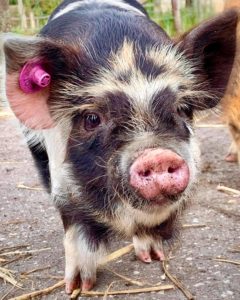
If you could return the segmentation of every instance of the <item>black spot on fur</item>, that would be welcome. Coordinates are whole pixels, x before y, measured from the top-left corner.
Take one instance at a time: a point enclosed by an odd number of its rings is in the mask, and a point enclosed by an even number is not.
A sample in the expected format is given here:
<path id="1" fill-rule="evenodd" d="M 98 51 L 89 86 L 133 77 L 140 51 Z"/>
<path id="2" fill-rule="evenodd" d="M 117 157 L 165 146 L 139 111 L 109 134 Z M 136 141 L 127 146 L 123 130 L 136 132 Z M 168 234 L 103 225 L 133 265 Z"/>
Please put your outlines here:
<path id="1" fill-rule="evenodd" d="M 132 76 L 132 72 L 133 71 L 129 70 L 125 72 L 123 72 L 119 74 L 118 75 L 116 79 L 120 81 L 121 82 L 130 84 L 131 76 Z"/>
<path id="2" fill-rule="evenodd" d="M 136 53 L 135 56 L 136 62 L 136 66 L 142 73 L 146 78 L 150 79 L 154 79 L 163 73 L 167 71 L 166 67 L 163 65 L 160 66 L 151 59 L 146 57 L 146 56 L 139 53 Z"/>
<path id="3" fill-rule="evenodd" d="M 155 227 L 147 228 L 143 226 L 138 226 L 138 227 L 135 234 L 139 237 L 145 236 L 147 235 L 151 237 L 155 240 L 157 240 L 161 238 L 165 240 L 171 240 L 179 237 L 179 230 L 181 226 L 179 218 L 179 215 L 175 212 L 170 215 L 168 219 L 163 222 Z"/>
<path id="4" fill-rule="evenodd" d="M 75 199 L 69 203 L 65 204 L 60 208 L 60 212 L 62 219 L 65 231 L 67 231 L 70 226 L 72 225 L 76 226 L 77 224 L 79 229 L 79 234 L 82 234 L 86 240 L 90 251 L 97 251 L 100 244 L 102 243 L 107 244 L 111 233 L 110 229 L 107 225 L 103 224 L 96 220 L 96 217 L 91 216 L 91 211 L 90 207 L 88 207 L 86 203 L 84 203 L 85 199 L 82 199 L 82 204 L 80 199 Z"/>
<path id="5" fill-rule="evenodd" d="M 152 103 L 153 111 L 154 115 L 157 117 L 159 126 L 155 130 L 162 133 L 162 132 L 172 134 L 175 138 L 183 141 L 187 141 L 190 137 L 190 133 L 185 123 L 186 119 L 180 116 L 176 108 L 175 101 L 176 103 L 176 96 L 171 89 L 167 87 L 159 92 L 155 95 Z M 192 114 L 192 110 L 186 112 L 188 115 Z"/>
<path id="6" fill-rule="evenodd" d="M 43 149 L 40 143 L 33 145 L 30 144 L 32 143 L 28 143 L 28 146 L 30 150 L 36 166 L 38 170 L 43 184 L 48 191 L 49 192 L 50 192 L 51 186 L 50 174 L 49 169 L 49 162 L 48 155 L 45 149 Z"/>

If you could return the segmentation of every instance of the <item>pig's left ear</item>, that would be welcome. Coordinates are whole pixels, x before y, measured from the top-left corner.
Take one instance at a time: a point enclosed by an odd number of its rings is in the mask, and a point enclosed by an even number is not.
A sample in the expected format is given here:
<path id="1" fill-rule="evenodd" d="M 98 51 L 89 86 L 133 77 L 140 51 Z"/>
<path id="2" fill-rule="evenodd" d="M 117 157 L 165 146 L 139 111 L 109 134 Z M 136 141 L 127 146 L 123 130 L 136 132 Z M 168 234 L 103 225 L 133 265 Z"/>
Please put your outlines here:
<path id="1" fill-rule="evenodd" d="M 55 126 L 49 111 L 49 93 L 57 63 L 60 64 L 62 55 L 61 48 L 52 41 L 39 37 L 30 38 L 7 35 L 2 37 L 3 39 L 3 48 L 5 56 L 6 66 L 6 92 L 8 101 L 14 113 L 21 123 L 32 129 L 45 129 Z"/>
<path id="2" fill-rule="evenodd" d="M 210 108 L 215 106 L 223 96 L 227 86 L 234 64 L 234 60 L 236 56 L 237 44 L 240 40 L 238 36 L 240 35 L 239 20 L 239 10 L 230 10 L 218 16 L 211 20 L 204 22 L 183 36 L 179 43 L 179 47 L 196 66 L 196 70 L 195 72 L 199 79 L 203 84 L 203 89 L 209 92 L 214 97 L 207 97 L 203 99 L 203 103 L 196 103 L 196 109 Z"/>

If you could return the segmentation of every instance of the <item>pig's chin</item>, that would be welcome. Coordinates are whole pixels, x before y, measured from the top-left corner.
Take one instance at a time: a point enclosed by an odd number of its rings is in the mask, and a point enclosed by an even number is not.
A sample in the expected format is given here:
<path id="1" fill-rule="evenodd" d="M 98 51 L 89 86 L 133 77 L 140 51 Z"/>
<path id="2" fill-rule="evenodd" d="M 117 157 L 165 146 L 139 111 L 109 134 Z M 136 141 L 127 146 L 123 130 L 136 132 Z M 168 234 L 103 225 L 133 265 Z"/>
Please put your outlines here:
<path id="1" fill-rule="evenodd" d="M 157 205 L 155 206 L 171 205 L 173 203 L 177 202 L 177 201 L 179 197 L 172 197 L 174 196 L 170 197 L 162 195 L 161 196 L 153 198 L 154 199 L 146 200 L 149 206 L 153 206 Z"/>
<path id="2" fill-rule="evenodd" d="M 137 194 L 135 194 L 134 200 L 132 199 L 131 203 L 133 207 L 139 209 L 143 210 L 148 209 L 146 210 L 159 209 L 163 209 L 164 207 L 168 207 L 174 204 L 179 201 L 182 197 L 182 195 L 175 196 L 161 195 L 158 196 L 151 199 L 146 199 Z"/>

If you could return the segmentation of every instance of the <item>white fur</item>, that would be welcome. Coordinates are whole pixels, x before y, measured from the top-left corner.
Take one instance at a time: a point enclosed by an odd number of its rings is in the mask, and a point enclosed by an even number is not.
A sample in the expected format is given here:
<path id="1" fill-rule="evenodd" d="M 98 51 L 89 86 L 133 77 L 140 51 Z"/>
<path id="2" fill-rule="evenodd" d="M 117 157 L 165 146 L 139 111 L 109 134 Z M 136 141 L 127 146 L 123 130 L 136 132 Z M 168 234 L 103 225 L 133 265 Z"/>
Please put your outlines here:
<path id="1" fill-rule="evenodd" d="M 114 227 L 121 233 L 131 238 L 138 227 L 140 225 L 150 228 L 158 225 L 165 221 L 170 215 L 174 211 L 178 209 L 179 203 L 177 203 L 163 207 L 163 206 L 156 205 L 152 207 L 149 210 L 145 209 L 142 210 L 133 208 L 130 204 L 127 204 L 127 199 L 124 201 L 125 203 L 122 202 L 117 209 L 115 218 L 112 222 Z"/>
<path id="2" fill-rule="evenodd" d="M 158 239 L 154 239 L 153 237 L 147 235 L 139 237 L 135 235 L 134 237 L 133 235 L 133 243 L 136 254 L 138 257 L 141 253 L 142 252 L 150 252 L 151 250 L 152 249 L 156 251 L 160 251 L 163 252 L 163 249 L 161 236 L 158 237 Z"/>
<path id="3" fill-rule="evenodd" d="M 53 20 L 77 8 L 87 5 L 91 4 L 94 5 L 94 3 L 102 5 L 102 6 L 109 5 L 113 6 L 118 7 L 125 10 L 131 11 L 140 15 L 144 15 L 141 11 L 134 7 L 120 0 L 85 0 L 83 1 L 79 1 L 72 3 L 71 3 L 65 7 L 53 16 L 52 20 Z"/>
<path id="4" fill-rule="evenodd" d="M 48 154 L 49 160 L 49 166 L 51 178 L 51 192 L 55 205 L 59 206 L 63 205 L 67 198 L 70 193 L 76 193 L 77 190 L 74 182 L 72 182 L 72 178 L 70 169 L 67 163 L 65 162 L 67 149 L 67 141 L 68 141 L 71 129 L 70 121 L 68 122 L 65 118 L 64 123 L 58 123 L 56 127 L 43 131 L 44 141 L 45 146 Z M 59 195 L 61 197 L 55 197 Z"/>
<path id="5" fill-rule="evenodd" d="M 81 280 L 90 279 L 95 283 L 96 275 L 96 271 L 97 267 L 102 261 L 106 253 L 105 247 L 101 243 L 97 251 L 90 251 L 89 247 L 86 240 L 84 236 L 81 232 L 81 227 L 77 225 L 74 225 L 68 229 L 66 233 L 64 241 L 65 251 L 66 264 L 65 271 L 65 279 L 70 281 L 74 279 L 74 277 L 80 272 Z"/>

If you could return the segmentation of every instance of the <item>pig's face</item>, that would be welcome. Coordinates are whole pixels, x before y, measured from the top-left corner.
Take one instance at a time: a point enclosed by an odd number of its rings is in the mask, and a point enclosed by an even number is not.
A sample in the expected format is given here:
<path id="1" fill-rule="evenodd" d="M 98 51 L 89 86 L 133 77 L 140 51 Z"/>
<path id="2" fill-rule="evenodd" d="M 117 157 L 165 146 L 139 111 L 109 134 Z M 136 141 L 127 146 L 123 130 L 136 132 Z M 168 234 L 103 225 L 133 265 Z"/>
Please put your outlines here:
<path id="1" fill-rule="evenodd" d="M 100 207 L 112 207 L 127 203 L 134 207 L 150 211 L 174 204 L 187 197 L 195 178 L 197 166 L 198 152 L 193 139 L 193 132 L 191 128 L 193 108 L 188 101 L 189 97 L 201 97 L 203 91 L 197 89 L 198 85 L 192 74 L 193 68 L 179 52 L 168 46 L 142 51 L 138 50 L 133 44 L 125 41 L 124 45 L 109 59 L 109 70 L 103 68 L 100 72 L 101 76 L 92 79 L 92 83 L 78 90 L 79 107 L 72 121 L 72 126 L 67 148 L 67 160 L 70 164 L 78 184 L 82 186 L 82 192 L 85 198 L 96 198 Z M 62 94 L 54 97 L 63 98 Z M 57 116 L 58 111 L 54 110 Z"/>

